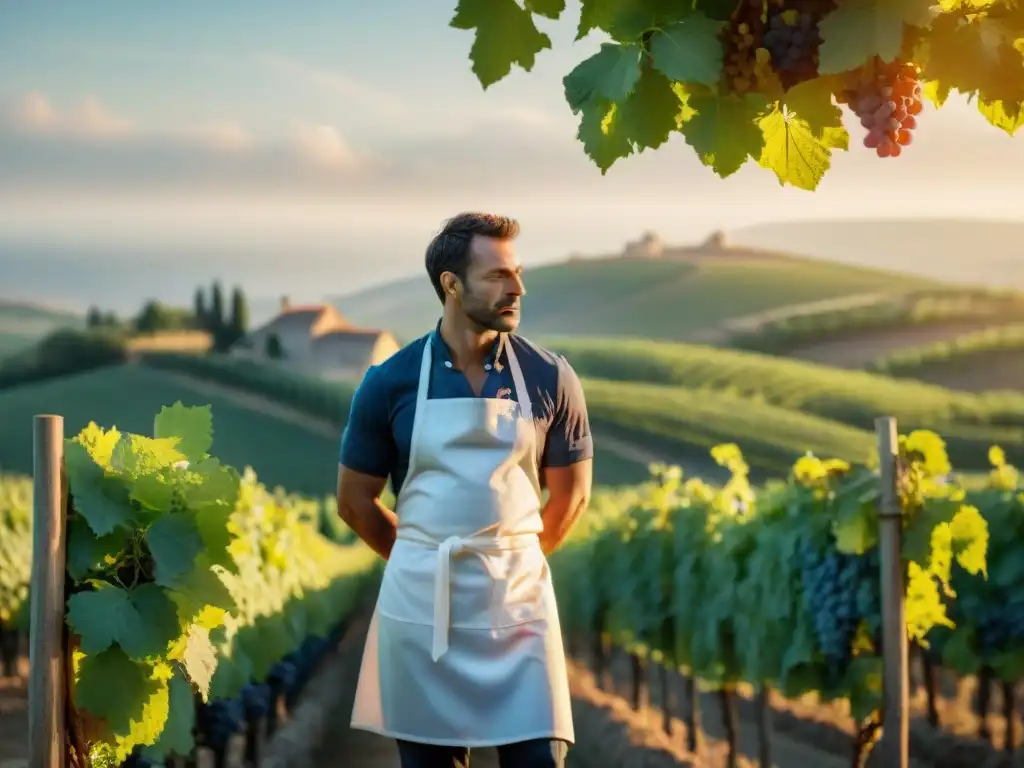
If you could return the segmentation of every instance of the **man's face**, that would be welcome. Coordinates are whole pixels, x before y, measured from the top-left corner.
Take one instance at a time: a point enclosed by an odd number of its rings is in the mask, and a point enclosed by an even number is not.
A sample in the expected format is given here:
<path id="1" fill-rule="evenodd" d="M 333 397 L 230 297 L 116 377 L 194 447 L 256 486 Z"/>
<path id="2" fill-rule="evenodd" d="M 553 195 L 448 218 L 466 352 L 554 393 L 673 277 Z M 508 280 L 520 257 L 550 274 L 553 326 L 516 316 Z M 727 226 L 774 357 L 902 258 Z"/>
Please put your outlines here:
<path id="1" fill-rule="evenodd" d="M 470 260 L 461 297 L 461 308 L 465 316 L 484 329 L 502 332 L 512 332 L 520 325 L 520 299 L 526 292 L 521 278 L 522 269 L 515 255 L 513 241 L 479 236 L 474 236 L 471 243 Z"/>

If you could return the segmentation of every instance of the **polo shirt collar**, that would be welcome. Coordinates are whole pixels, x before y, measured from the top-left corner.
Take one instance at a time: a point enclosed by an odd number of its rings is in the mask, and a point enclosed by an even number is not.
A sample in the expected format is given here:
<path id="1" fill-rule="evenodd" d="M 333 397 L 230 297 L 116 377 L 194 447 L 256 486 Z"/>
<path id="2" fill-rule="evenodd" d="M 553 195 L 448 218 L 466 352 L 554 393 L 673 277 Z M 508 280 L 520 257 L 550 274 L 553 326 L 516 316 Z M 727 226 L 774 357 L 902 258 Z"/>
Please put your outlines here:
<path id="1" fill-rule="evenodd" d="M 453 362 L 451 351 L 441 335 L 440 330 L 441 321 L 439 320 L 430 339 L 432 345 L 433 357 L 445 367 L 450 367 Z M 504 351 L 504 347 L 507 342 L 507 333 L 500 333 L 484 361 L 485 365 L 493 366 L 496 371 L 502 371 L 504 366 L 501 361 Z"/>

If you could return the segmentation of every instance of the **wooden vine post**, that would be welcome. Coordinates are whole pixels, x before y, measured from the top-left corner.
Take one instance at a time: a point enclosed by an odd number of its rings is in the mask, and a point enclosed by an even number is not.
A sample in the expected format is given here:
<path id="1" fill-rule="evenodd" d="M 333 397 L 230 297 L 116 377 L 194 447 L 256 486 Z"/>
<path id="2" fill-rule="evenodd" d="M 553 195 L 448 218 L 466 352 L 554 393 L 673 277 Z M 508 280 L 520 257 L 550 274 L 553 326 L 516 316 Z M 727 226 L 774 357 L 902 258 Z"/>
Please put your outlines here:
<path id="1" fill-rule="evenodd" d="M 905 618 L 904 579 L 901 555 L 902 520 L 898 489 L 899 476 L 897 423 L 893 417 L 882 417 L 875 421 L 881 481 L 881 493 L 879 505 L 880 569 L 882 609 L 883 682 L 882 737 L 876 748 L 880 756 L 879 764 L 888 768 L 909 768 L 909 657 Z"/>
<path id="2" fill-rule="evenodd" d="M 29 768 L 66 768 L 67 759 L 65 710 L 66 698 L 66 674 L 63 648 L 66 552 L 65 508 L 68 490 L 62 472 L 64 453 L 64 421 L 61 415 L 37 415 L 34 420 L 33 497 L 33 541 L 31 583 L 29 706 Z"/>

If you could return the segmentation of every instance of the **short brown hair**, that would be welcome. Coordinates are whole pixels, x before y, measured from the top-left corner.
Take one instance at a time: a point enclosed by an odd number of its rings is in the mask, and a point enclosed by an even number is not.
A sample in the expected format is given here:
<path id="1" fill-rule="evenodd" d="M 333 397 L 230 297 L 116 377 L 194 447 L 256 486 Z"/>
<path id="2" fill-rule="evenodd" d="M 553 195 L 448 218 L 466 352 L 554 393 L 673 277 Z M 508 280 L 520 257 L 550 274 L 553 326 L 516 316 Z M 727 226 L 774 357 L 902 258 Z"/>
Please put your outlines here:
<path id="1" fill-rule="evenodd" d="M 474 235 L 503 239 L 512 239 L 519 235 L 520 228 L 519 223 L 514 218 L 482 212 L 463 212 L 446 221 L 441 230 L 431 241 L 426 250 L 425 264 L 428 275 L 440 300 L 444 303 L 444 291 L 440 281 L 441 273 L 452 272 L 465 282 L 469 258 L 471 241 Z"/>

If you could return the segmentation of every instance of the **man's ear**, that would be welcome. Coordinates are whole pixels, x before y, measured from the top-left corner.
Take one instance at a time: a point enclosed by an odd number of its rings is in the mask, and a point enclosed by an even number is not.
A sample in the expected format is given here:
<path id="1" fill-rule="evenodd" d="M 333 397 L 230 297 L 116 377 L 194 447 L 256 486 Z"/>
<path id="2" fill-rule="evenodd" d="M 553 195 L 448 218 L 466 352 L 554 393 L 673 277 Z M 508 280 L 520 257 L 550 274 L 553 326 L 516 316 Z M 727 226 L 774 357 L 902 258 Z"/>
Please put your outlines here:
<path id="1" fill-rule="evenodd" d="M 450 297 L 457 298 L 460 294 L 462 289 L 461 282 L 457 276 L 452 272 L 443 272 L 440 277 L 441 284 L 446 298 Z"/>

